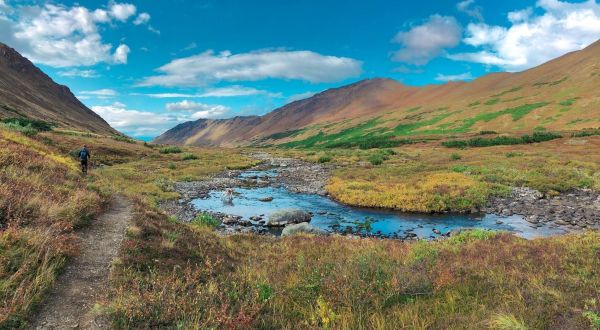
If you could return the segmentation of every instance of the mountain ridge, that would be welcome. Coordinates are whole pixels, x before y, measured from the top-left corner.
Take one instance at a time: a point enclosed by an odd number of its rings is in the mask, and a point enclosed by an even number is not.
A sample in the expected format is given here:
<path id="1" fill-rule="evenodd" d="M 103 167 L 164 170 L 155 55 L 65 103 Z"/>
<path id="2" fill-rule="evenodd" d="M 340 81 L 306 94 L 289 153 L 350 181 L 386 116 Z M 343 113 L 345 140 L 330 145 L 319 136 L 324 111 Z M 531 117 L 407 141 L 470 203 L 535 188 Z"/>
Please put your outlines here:
<path id="1" fill-rule="evenodd" d="M 8 118 L 13 117 L 37 119 L 55 123 L 61 127 L 68 128 L 80 129 L 97 133 L 112 134 L 121 134 L 114 129 L 101 117 L 78 100 L 67 86 L 61 85 L 55 82 L 40 69 L 14 49 L 0 42 L 0 118 Z"/>
<path id="2" fill-rule="evenodd" d="M 600 40 L 583 49 L 566 54 L 536 67 L 517 73 L 502 72 L 492 73 L 467 82 L 450 82 L 443 84 L 433 84 L 420 87 L 408 86 L 388 78 L 374 78 L 361 80 L 351 84 L 329 89 L 302 100 L 291 102 L 262 116 L 242 117 L 227 119 L 204 119 L 197 125 L 178 125 L 155 139 L 155 143 L 207 146 L 241 146 L 257 144 L 279 144 L 316 135 L 320 132 L 338 132 L 375 117 L 382 118 L 377 127 L 382 128 L 409 124 L 422 126 L 422 129 L 412 131 L 410 135 L 418 135 L 422 132 L 442 131 L 457 132 L 465 133 L 483 129 L 496 130 L 501 133 L 526 132 L 536 129 L 571 130 L 598 126 L 599 108 L 596 103 L 600 94 L 595 87 L 600 81 Z M 278 133 L 296 131 L 304 128 L 304 133 L 270 142 L 268 137 Z M 526 109 L 524 117 L 514 121 L 506 114 L 521 107 Z M 481 119 L 466 129 L 462 123 L 471 117 Z M 495 114 L 488 118 L 484 116 L 491 113 Z M 537 105 L 532 110 L 529 105 Z"/>

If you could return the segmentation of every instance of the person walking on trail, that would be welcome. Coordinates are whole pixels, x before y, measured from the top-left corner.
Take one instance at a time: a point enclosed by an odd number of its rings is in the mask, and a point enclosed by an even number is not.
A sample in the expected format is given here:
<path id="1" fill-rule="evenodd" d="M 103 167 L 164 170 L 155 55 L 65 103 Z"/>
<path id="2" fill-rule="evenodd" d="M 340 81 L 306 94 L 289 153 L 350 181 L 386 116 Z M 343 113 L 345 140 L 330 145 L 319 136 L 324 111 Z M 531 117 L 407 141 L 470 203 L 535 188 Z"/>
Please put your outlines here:
<path id="1" fill-rule="evenodd" d="M 81 167 L 82 173 L 86 174 L 88 170 L 88 160 L 90 159 L 91 155 L 90 151 L 88 150 L 86 145 L 84 145 L 82 149 L 79 152 L 79 158 L 81 163 Z"/>

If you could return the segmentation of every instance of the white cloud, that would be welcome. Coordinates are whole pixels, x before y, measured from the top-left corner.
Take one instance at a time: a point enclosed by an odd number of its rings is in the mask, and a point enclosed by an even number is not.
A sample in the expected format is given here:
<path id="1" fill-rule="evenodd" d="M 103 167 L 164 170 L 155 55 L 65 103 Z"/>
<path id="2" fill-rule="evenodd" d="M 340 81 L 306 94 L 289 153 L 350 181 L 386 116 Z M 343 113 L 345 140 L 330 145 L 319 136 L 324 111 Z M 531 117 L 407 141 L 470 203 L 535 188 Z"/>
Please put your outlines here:
<path id="1" fill-rule="evenodd" d="M 132 136 L 151 135 L 156 135 L 161 133 L 183 121 L 178 119 L 178 117 L 173 115 L 168 115 L 151 112 L 135 110 L 130 110 L 118 105 L 111 105 L 109 106 L 93 106 L 90 108 L 108 122 L 111 126 L 120 131 Z"/>
<path id="2" fill-rule="evenodd" d="M 89 66 L 102 62 L 109 63 L 126 63 L 128 49 L 127 45 L 120 45 L 113 54 L 113 45 L 105 42 L 100 34 L 101 26 L 107 24 L 114 24 L 114 20 L 122 23 L 135 14 L 136 8 L 132 4 L 110 2 L 107 10 L 103 9 L 89 9 L 79 5 L 70 6 L 48 3 L 42 6 L 29 6 L 7 7 L 13 14 L 6 16 L 0 15 L 0 39 L 12 46 L 34 62 L 56 67 Z"/>
<path id="3" fill-rule="evenodd" d="M 427 64 L 430 60 L 439 55 L 446 49 L 454 47 L 459 44 L 461 36 L 461 28 L 454 17 L 446 16 L 441 16 L 436 14 L 431 16 L 426 22 L 421 25 L 415 26 L 407 31 L 401 31 L 394 37 L 393 41 L 400 44 L 402 48 L 394 53 L 392 59 L 396 61 L 419 65 Z"/>
<path id="4" fill-rule="evenodd" d="M 194 119 L 205 118 L 214 118 L 225 115 L 230 109 L 228 107 L 221 105 L 212 105 L 200 103 L 192 102 L 194 101 L 183 100 L 183 101 L 174 103 L 170 103 L 166 104 L 167 111 L 174 112 L 194 112 L 189 116 Z"/>
<path id="5" fill-rule="evenodd" d="M 131 4 L 125 3 L 119 3 L 113 2 L 109 5 L 110 15 L 113 17 L 118 20 L 123 22 L 130 18 L 131 16 L 135 15 L 136 11 L 137 11 L 135 6 Z"/>
<path id="6" fill-rule="evenodd" d="M 508 71 L 517 71 L 530 68 L 562 55 L 568 52 L 582 49 L 597 40 L 600 35 L 600 5 L 594 0 L 578 3 L 555 0 L 540 0 L 535 4 L 543 12 L 535 16 L 533 10 L 527 9 L 512 12 L 507 15 L 511 23 L 510 27 L 494 26 L 483 24 L 469 24 L 467 28 L 467 37 L 463 40 L 466 44 L 476 47 L 478 51 L 449 55 L 450 59 L 475 62 L 490 65 L 496 65 Z"/>
<path id="7" fill-rule="evenodd" d="M 143 86 L 201 86 L 222 81 L 253 81 L 274 78 L 279 79 L 302 80 L 312 82 L 331 82 L 357 76 L 362 73 L 361 62 L 350 58 L 330 56 L 326 56 L 310 51 L 286 51 L 280 50 L 272 51 L 266 50 L 239 54 L 232 54 L 227 51 L 216 54 L 212 51 L 207 51 L 197 55 L 174 60 L 158 69 L 161 75 L 148 77 L 138 85 Z"/>
<path id="8" fill-rule="evenodd" d="M 70 69 L 68 70 L 59 71 L 58 74 L 59 76 L 70 77 L 92 78 L 96 78 L 100 76 L 95 70 Z"/>
<path id="9" fill-rule="evenodd" d="M 277 98 L 282 97 L 281 93 L 273 93 L 268 91 L 237 85 L 218 88 L 211 88 L 201 93 L 151 93 L 147 94 L 143 93 L 133 93 L 132 95 L 146 96 L 153 98 L 196 98 L 219 97 L 237 97 L 242 96 L 265 95 L 269 97 L 275 97 Z"/>
<path id="10" fill-rule="evenodd" d="M 457 9 L 471 17 L 472 17 L 480 21 L 481 21 L 485 20 L 483 19 L 482 8 L 479 6 L 475 5 L 475 0 L 463 0 L 465 1 L 460 1 L 457 5 Z"/>
<path id="11" fill-rule="evenodd" d="M 133 22 L 133 24 L 138 25 L 144 24 L 148 23 L 151 17 L 149 13 L 143 12 L 142 14 L 141 12 Z"/>
<path id="12" fill-rule="evenodd" d="M 457 81 L 472 80 L 473 78 L 472 74 L 470 72 L 466 72 L 461 74 L 451 75 L 438 74 L 434 80 L 446 82 L 453 81 Z"/>
<path id="13" fill-rule="evenodd" d="M 118 95 L 118 92 L 112 89 L 98 89 L 100 90 L 81 91 L 79 94 L 83 95 L 101 97 L 107 98 L 109 97 L 113 97 Z"/>
<path id="14" fill-rule="evenodd" d="M 211 118 L 224 115 L 230 108 L 220 105 L 213 105 L 195 106 L 189 105 L 187 110 L 178 110 L 168 113 L 161 113 L 129 109 L 122 103 L 116 102 L 111 105 L 105 106 L 92 106 L 91 109 L 107 121 L 113 127 L 126 134 L 133 136 L 156 136 L 178 124 L 202 118 Z"/>
<path id="15" fill-rule="evenodd" d="M 190 50 L 194 49 L 198 47 L 196 43 L 194 42 L 192 42 L 185 47 L 181 49 L 183 51 Z"/>
<path id="16" fill-rule="evenodd" d="M 114 63 L 122 64 L 126 64 L 127 62 L 129 51 L 130 53 L 130 49 L 126 44 L 122 44 L 118 46 L 113 55 L 113 59 Z"/>

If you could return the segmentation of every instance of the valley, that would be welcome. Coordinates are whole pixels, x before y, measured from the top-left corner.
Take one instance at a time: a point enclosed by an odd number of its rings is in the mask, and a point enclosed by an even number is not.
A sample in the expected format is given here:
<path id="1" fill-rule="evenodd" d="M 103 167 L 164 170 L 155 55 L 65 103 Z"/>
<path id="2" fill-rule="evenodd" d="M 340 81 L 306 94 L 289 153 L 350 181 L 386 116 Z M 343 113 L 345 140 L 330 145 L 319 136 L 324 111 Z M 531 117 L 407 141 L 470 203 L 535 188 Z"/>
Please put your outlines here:
<path id="1" fill-rule="evenodd" d="M 15 66 L 1 64 L 10 74 L 0 76 L 0 105 L 17 111 L 0 111 L 0 329 L 53 327 L 57 324 L 86 327 L 91 322 L 113 328 L 272 329 L 382 329 L 415 328 L 583 329 L 597 327 L 600 313 L 600 135 L 597 67 L 600 43 L 521 73 L 488 75 L 469 83 L 452 83 L 416 88 L 387 79 L 365 80 L 295 101 L 264 116 L 201 120 L 180 124 L 148 143 L 122 135 L 81 104 L 23 104 L 34 97 L 5 87 L 14 84 Z M 88 175 L 80 173 L 79 151 L 84 144 L 92 152 Z M 42 72 L 24 59 L 5 49 L 28 72 Z M 50 89 L 60 89 L 68 102 L 73 94 L 43 77 Z M 79 286 L 95 294 L 76 294 Z"/>

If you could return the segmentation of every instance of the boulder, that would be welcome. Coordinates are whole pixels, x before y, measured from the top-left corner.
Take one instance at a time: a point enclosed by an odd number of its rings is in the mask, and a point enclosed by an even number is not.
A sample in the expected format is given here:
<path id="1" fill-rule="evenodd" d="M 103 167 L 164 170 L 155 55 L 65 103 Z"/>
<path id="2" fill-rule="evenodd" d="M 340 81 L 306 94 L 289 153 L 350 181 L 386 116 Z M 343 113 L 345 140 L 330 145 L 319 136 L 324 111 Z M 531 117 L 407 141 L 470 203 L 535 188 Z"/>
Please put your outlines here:
<path id="1" fill-rule="evenodd" d="M 293 224 L 285 226 L 282 232 L 281 236 L 288 236 L 298 234 L 307 234 L 322 235 L 326 235 L 327 232 L 319 228 L 313 226 L 306 222 L 302 222 L 304 223 Z"/>
<path id="2" fill-rule="evenodd" d="M 304 211 L 297 209 L 286 209 L 277 211 L 270 215 L 268 220 L 267 225 L 276 227 L 285 226 L 291 224 L 296 224 L 304 222 L 310 222 L 311 218 L 310 214 Z"/>
<path id="3" fill-rule="evenodd" d="M 259 201 L 264 202 L 269 202 L 273 201 L 274 198 L 269 196 L 270 197 L 267 197 L 259 198 Z"/>

